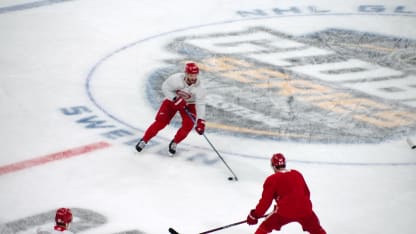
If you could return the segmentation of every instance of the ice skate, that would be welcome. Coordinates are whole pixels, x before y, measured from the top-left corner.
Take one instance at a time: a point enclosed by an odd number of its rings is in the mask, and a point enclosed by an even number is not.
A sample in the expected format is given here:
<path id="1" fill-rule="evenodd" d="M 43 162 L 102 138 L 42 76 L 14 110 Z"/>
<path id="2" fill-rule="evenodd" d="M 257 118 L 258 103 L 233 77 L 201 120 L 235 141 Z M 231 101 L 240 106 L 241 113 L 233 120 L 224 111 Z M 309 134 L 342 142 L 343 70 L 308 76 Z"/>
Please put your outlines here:
<path id="1" fill-rule="evenodd" d="M 139 152 L 141 152 L 146 145 L 146 143 L 143 139 L 139 139 L 141 140 L 136 144 L 136 150 Z"/>
<path id="2" fill-rule="evenodd" d="M 176 153 L 176 148 L 177 144 L 172 140 L 169 145 L 169 152 L 172 156 L 173 155 Z"/>

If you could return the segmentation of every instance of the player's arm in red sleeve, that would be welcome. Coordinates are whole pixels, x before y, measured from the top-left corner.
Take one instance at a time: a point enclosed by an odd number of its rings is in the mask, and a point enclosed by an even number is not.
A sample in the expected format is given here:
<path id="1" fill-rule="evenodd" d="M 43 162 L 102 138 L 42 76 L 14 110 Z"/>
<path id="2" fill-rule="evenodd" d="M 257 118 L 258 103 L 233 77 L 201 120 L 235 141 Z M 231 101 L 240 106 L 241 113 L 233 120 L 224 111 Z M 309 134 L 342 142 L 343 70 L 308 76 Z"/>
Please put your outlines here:
<path id="1" fill-rule="evenodd" d="M 304 185 L 305 194 L 309 199 L 310 195 L 310 191 L 303 176 L 300 172 L 297 171 L 301 177 L 303 181 Z"/>
<path id="2" fill-rule="evenodd" d="M 306 184 L 305 182 L 305 192 L 308 198 L 309 196 L 310 198 L 310 191 L 307 185 Z"/>
<path id="3" fill-rule="evenodd" d="M 259 217 L 263 216 L 270 206 L 273 201 L 275 194 L 274 182 L 272 177 L 268 177 L 264 183 L 263 188 L 262 196 L 259 201 L 255 209 L 255 214 Z"/>

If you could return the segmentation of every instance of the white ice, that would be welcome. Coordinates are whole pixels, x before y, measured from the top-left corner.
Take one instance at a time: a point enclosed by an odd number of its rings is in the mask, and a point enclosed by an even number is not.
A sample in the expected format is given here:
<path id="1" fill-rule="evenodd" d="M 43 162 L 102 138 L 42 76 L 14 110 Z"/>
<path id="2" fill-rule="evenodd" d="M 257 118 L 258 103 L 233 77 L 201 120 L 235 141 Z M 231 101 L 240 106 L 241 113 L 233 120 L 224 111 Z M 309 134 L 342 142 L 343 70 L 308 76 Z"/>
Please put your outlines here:
<path id="1" fill-rule="evenodd" d="M 96 91 L 99 104 L 120 116 L 120 120 L 134 125 L 129 127 L 121 124 L 100 111 L 86 94 L 86 80 L 94 65 L 119 48 L 161 34 L 181 29 L 240 19 L 236 11 L 295 6 L 305 9 L 312 5 L 338 12 L 355 12 L 359 4 L 381 5 L 390 11 L 400 4 L 416 11 L 415 1 L 404 0 L 397 3 L 390 1 L 293 1 L 223 1 L 219 0 L 203 1 L 180 0 L 176 1 L 90 0 L 64 1 L 32 8 L 1 11 L 7 7 L 36 2 L 54 2 L 50 1 L 21 1 L 1 0 L 0 6 L 0 104 L 1 148 L 0 167 L 100 141 L 109 142 L 112 146 L 79 156 L 0 175 L 0 225 L 61 207 L 90 209 L 106 217 L 108 223 L 81 233 L 114 233 L 130 230 L 139 230 L 145 233 L 166 233 L 170 226 L 182 233 L 197 233 L 245 219 L 248 212 L 258 203 L 264 179 L 272 173 L 268 160 L 273 152 L 282 152 L 288 157 L 288 167 L 297 169 L 303 173 L 310 187 L 314 208 L 327 232 L 331 234 L 415 234 L 413 223 L 416 219 L 416 151 L 410 149 L 404 138 L 376 144 L 316 144 L 262 140 L 207 133 L 209 138 L 238 176 L 239 182 L 228 182 L 229 171 L 220 160 L 213 164 L 204 163 L 200 159 L 190 160 L 180 149 L 199 150 L 210 153 L 210 159 L 217 159 L 216 154 L 202 137 L 193 132 L 178 148 L 178 155 L 172 158 L 164 154 L 169 140 L 177 129 L 173 126 L 168 127 L 154 139 L 162 144 L 139 153 L 119 140 L 107 140 L 102 129 L 88 129 L 75 121 L 85 116 L 64 116 L 61 108 L 85 106 L 108 123 L 127 128 L 135 134 L 131 139 L 139 139 L 147 125 L 151 123 L 156 111 L 150 104 L 146 96 L 145 75 L 160 66 L 162 55 L 175 57 L 162 50 L 163 39 L 146 41 L 147 45 L 125 57 L 115 55 L 108 65 L 95 71 L 95 75 L 105 78 L 120 76 L 120 81 L 105 83 Z M 356 15 L 328 21 L 316 20 L 307 24 L 299 18 L 282 19 L 280 30 L 294 34 L 314 31 L 331 25 L 416 39 L 416 16 L 386 19 L 380 16 L 362 16 Z M 254 233 L 255 227 L 242 224 L 216 233 Z M 281 233 L 302 233 L 299 224 L 290 224 L 282 229 Z M 217 30 L 230 30 L 234 25 L 226 25 Z M 203 28 L 195 28 L 195 32 L 205 32 Z M 34 230 L 23 230 L 19 233 L 28 233 Z"/>

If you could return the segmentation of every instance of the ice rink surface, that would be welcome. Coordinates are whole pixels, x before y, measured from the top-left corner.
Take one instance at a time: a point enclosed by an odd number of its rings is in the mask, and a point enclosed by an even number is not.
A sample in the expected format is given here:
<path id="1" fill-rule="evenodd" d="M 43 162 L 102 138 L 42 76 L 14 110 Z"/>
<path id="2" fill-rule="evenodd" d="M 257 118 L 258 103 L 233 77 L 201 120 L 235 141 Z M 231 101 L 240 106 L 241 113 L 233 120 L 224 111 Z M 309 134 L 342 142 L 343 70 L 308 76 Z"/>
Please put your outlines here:
<path id="1" fill-rule="evenodd" d="M 289 166 L 303 173 L 311 191 L 314 208 L 324 228 L 331 234 L 413 234 L 416 215 L 416 151 L 410 148 L 407 139 L 416 140 L 416 2 L 411 0 L 395 1 L 255 1 L 148 1 L 80 0 L 46 1 L 0 0 L 0 64 L 1 146 L 0 169 L 0 233 L 34 233 L 38 227 L 52 225 L 54 211 L 61 206 L 73 208 L 75 218 L 71 230 L 77 233 L 132 233 L 151 234 L 168 233 L 168 228 L 173 227 L 181 233 L 198 233 L 245 219 L 260 197 L 264 179 L 272 173 L 269 163 L 270 156 L 276 152 L 285 153 Z M 178 126 L 176 121 L 162 132 L 140 153 L 135 152 L 134 145 L 152 121 L 160 102 L 160 83 L 166 75 L 181 69 L 186 60 L 197 61 L 201 66 L 201 76 L 209 91 L 206 135 L 239 178 L 239 182 L 227 181 L 230 173 L 205 139 L 193 132 L 179 145 L 176 157 L 168 156 L 167 147 Z M 216 233 L 254 233 L 256 227 L 243 224 L 222 230 Z M 280 233 L 293 234 L 302 232 L 299 224 L 288 224 Z"/>

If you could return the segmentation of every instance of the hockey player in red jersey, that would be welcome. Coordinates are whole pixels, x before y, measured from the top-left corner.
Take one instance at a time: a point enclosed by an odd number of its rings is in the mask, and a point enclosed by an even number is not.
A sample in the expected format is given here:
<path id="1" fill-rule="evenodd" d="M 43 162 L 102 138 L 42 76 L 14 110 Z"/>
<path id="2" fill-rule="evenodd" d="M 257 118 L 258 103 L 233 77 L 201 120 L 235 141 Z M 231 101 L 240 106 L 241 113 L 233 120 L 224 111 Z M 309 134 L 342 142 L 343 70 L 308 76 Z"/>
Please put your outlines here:
<path id="1" fill-rule="evenodd" d="M 153 137 L 157 135 L 157 133 L 168 125 L 178 111 L 182 119 L 182 124 L 169 145 L 169 151 L 172 155 L 176 153 L 176 146 L 187 137 L 196 122 L 195 130 L 201 135 L 204 133 L 205 127 L 205 91 L 201 81 L 198 77 L 199 72 L 199 68 L 196 63 L 191 62 L 186 64 L 184 73 L 177 73 L 172 75 L 165 80 L 162 85 L 162 91 L 165 97 L 156 115 L 155 120 L 148 128 L 145 132 L 144 135 L 136 145 L 136 149 L 139 153 Z M 188 115 L 192 114 L 192 118 Z"/>
<path id="2" fill-rule="evenodd" d="M 56 211 L 55 220 L 56 224 L 52 229 L 52 227 L 48 229 L 41 229 L 37 230 L 37 234 L 72 234 L 74 233 L 68 230 L 73 218 L 71 210 L 68 208 L 60 208 Z"/>
<path id="3" fill-rule="evenodd" d="M 264 182 L 262 196 L 254 210 L 253 208 L 247 217 L 247 224 L 252 225 L 257 224 L 259 217 L 262 217 L 269 208 L 274 199 L 277 203 L 272 213 L 268 215 L 255 232 L 255 234 L 263 234 L 270 233 L 274 230 L 280 231 L 281 227 L 291 222 L 298 222 L 302 227 L 304 231 L 307 231 L 311 234 L 327 234 L 321 226 L 318 218 L 312 208 L 312 204 L 310 198 L 310 192 L 306 183 L 301 173 L 292 169 L 286 169 L 286 161 L 284 155 L 280 153 L 275 153 L 271 159 L 271 165 L 275 173 L 269 176 Z"/>

